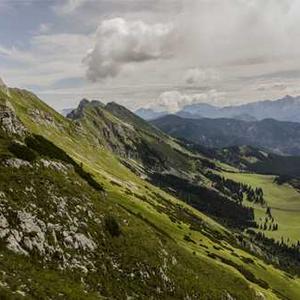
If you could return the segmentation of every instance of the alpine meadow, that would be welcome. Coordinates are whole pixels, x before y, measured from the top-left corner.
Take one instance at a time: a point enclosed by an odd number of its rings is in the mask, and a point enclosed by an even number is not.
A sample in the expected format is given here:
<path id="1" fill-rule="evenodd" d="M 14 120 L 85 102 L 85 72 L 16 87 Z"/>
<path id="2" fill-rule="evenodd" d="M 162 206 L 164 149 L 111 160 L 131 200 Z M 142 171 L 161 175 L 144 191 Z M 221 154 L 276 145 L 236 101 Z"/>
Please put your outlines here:
<path id="1" fill-rule="evenodd" d="M 152 0 L 0 0 L 0 299 L 16 299 L 205 300 L 299 300 L 300 296 L 300 49 L 298 44 L 300 31 L 300 7 L 297 0 L 246 1 L 242 0 Z"/>

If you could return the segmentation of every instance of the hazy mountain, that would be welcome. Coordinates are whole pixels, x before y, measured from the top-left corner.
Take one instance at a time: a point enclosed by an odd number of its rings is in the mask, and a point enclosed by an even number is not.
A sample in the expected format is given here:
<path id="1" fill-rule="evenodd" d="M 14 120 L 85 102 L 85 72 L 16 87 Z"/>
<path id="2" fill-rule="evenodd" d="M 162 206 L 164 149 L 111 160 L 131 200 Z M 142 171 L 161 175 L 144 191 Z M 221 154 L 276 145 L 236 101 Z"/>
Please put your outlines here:
<path id="1" fill-rule="evenodd" d="M 195 104 L 187 106 L 182 109 L 182 112 L 186 112 L 197 115 L 199 114 L 204 117 L 211 118 L 240 118 L 240 116 L 247 116 L 258 120 L 267 119 L 274 119 L 282 121 L 300 122 L 300 97 L 295 97 L 287 96 L 283 98 L 273 101 L 268 100 L 245 104 L 244 105 L 223 107 L 221 108 L 210 105 L 204 104 Z"/>
<path id="2" fill-rule="evenodd" d="M 218 119 L 210 119 L 206 118 L 198 119 L 185 119 L 172 114 L 152 121 L 152 124 L 159 128 L 163 131 L 175 137 L 183 138 L 207 147 L 216 148 L 220 148 L 233 146 L 250 145 L 254 147 L 262 148 L 278 154 L 289 155 L 300 155 L 300 124 L 296 123 L 279 121 L 272 119 L 265 119 L 257 122 L 222 118 Z"/>
<path id="3" fill-rule="evenodd" d="M 141 108 L 137 110 L 136 109 L 135 114 L 142 118 L 146 120 L 150 120 L 158 118 L 163 116 L 169 113 L 165 112 L 157 112 L 149 108 L 150 109 L 143 108 Z"/>
<path id="4" fill-rule="evenodd" d="M 62 109 L 60 112 L 62 115 L 66 117 L 68 114 L 74 110 L 74 108 L 64 108 L 66 109 Z"/>
<path id="5" fill-rule="evenodd" d="M 184 118 L 194 119 L 198 119 L 203 118 L 203 116 L 199 114 L 195 113 L 193 113 L 186 111 L 180 111 L 175 114 L 178 116 Z M 151 121 L 150 119 L 149 121 Z"/>
<path id="6" fill-rule="evenodd" d="M 258 120 L 254 117 L 248 114 L 244 113 L 244 114 L 235 115 L 231 118 L 238 120 L 249 122 L 257 121 Z"/>
<path id="7" fill-rule="evenodd" d="M 272 101 L 271 100 L 261 101 L 235 106 L 219 107 L 204 103 L 193 104 L 185 106 L 179 111 L 175 113 L 176 115 L 188 118 L 229 118 L 247 121 L 251 121 L 267 119 L 275 119 L 281 121 L 300 122 L 300 97 L 285 96 L 284 98 Z M 150 109 L 145 110 L 141 109 L 135 112 L 141 117 L 147 120 L 153 120 L 168 114 L 167 112 L 163 112 L 157 113 Z"/>

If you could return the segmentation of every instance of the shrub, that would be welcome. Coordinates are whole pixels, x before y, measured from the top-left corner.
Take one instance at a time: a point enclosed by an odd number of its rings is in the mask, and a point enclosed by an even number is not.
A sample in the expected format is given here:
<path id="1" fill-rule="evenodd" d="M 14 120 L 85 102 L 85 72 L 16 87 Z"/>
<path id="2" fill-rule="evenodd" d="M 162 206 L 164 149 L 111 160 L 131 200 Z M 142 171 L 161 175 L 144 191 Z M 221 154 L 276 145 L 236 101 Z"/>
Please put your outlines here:
<path id="1" fill-rule="evenodd" d="M 18 158 L 21 159 L 31 162 L 35 160 L 37 157 L 36 153 L 32 150 L 24 145 L 17 143 L 14 142 L 9 145 L 8 150 L 14 155 Z"/>
<path id="2" fill-rule="evenodd" d="M 191 238 L 189 235 L 184 235 L 184 240 L 188 242 L 190 242 L 196 244 L 196 242 L 192 239 Z"/>
<path id="3" fill-rule="evenodd" d="M 48 157 L 52 159 L 57 159 L 63 161 L 67 163 L 71 163 L 72 165 L 73 160 L 61 149 L 43 137 L 38 135 L 32 135 L 34 136 L 30 136 L 26 137 L 25 141 L 28 147 L 34 150 L 40 154 Z"/>
<path id="4" fill-rule="evenodd" d="M 107 216 L 105 219 L 105 227 L 108 232 L 109 232 L 112 237 L 117 237 L 121 235 L 121 230 L 119 225 L 115 218 L 112 216 Z"/>

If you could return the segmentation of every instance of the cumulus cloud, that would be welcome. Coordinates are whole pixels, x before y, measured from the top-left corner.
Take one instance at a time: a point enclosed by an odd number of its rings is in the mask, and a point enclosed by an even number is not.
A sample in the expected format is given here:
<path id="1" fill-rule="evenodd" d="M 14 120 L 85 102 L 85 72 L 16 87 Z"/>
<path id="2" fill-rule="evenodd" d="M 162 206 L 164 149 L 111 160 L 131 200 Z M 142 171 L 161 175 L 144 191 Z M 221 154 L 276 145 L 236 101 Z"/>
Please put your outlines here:
<path id="1" fill-rule="evenodd" d="M 160 94 L 156 102 L 148 106 L 154 108 L 159 111 L 167 111 L 173 113 L 178 111 L 187 105 L 198 103 L 214 103 L 221 100 L 224 96 L 224 93 L 217 91 L 213 89 L 206 92 L 190 94 L 181 93 L 180 91 L 167 91 Z"/>
<path id="2" fill-rule="evenodd" d="M 37 83 L 40 90 L 48 91 L 55 81 L 66 78 L 85 77 L 85 72 L 90 80 L 80 93 L 84 94 L 89 88 L 94 92 L 92 97 L 120 101 L 124 104 L 134 103 L 133 108 L 160 102 L 164 105 L 174 109 L 194 99 L 206 102 L 218 101 L 222 104 L 243 103 L 260 99 L 280 98 L 286 93 L 295 95 L 299 93 L 300 59 L 300 1 L 296 0 L 154 0 L 64 0 L 43 1 L 39 6 L 34 0 L 22 1 L 0 1 L 1 24 L 0 67 L 7 82 L 17 86 L 30 87 Z M 78 98 L 80 86 L 75 86 L 72 91 L 68 88 L 69 97 Z M 12 12 L 20 24 L 10 29 Z M 225 91 L 225 94 L 213 97 L 213 93 L 203 92 L 205 90 Z M 107 78 L 114 80 L 102 80 Z"/>
<path id="3" fill-rule="evenodd" d="M 123 68 L 132 63 L 139 63 L 148 61 L 168 58 L 172 56 L 172 42 L 174 38 L 174 33 L 172 24 L 147 24 L 142 21 L 128 21 L 122 18 L 115 18 L 104 20 L 98 28 L 96 35 L 96 40 L 94 48 L 90 50 L 84 60 L 87 65 L 87 78 L 94 81 L 108 77 L 114 77 L 118 75 Z"/>

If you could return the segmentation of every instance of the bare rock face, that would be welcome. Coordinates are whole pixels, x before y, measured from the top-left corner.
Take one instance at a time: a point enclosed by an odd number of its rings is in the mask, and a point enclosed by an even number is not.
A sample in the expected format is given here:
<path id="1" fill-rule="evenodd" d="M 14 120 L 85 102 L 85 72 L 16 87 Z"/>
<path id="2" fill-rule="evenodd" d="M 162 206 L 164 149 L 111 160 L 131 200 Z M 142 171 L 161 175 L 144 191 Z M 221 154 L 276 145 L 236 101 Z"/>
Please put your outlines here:
<path id="1" fill-rule="evenodd" d="M 12 107 L 7 103 L 4 105 L 0 105 L 0 128 L 8 134 L 11 135 L 15 135 L 22 136 L 26 133 L 26 129 L 17 117 Z"/>
<path id="2" fill-rule="evenodd" d="M 10 95 L 9 90 L 1 78 L 0 79 L 0 91 L 5 93 L 7 95 L 5 96 L 0 97 L 0 128 L 5 132 L 10 135 L 15 135 L 22 136 L 25 134 L 26 130 L 22 123 L 20 121 L 17 117 L 14 109 L 12 105 L 10 104 L 9 99 Z"/>

